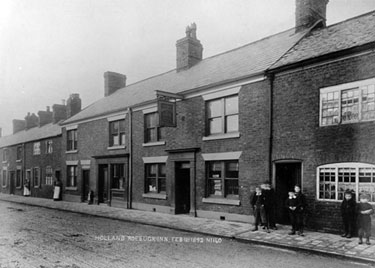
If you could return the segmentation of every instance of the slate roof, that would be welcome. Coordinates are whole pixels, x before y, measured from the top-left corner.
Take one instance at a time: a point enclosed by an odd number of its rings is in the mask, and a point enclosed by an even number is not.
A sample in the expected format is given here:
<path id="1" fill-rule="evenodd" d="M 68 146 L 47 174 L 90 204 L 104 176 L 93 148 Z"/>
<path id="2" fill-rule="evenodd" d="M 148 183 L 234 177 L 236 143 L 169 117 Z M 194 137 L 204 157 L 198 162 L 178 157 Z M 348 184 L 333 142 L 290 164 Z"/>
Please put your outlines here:
<path id="1" fill-rule="evenodd" d="M 271 67 L 271 69 L 298 62 L 308 59 L 314 58 L 331 53 L 359 46 L 373 42 L 375 42 L 375 11 L 367 13 L 321 29 L 313 30 L 278 61 Z"/>
<path id="2" fill-rule="evenodd" d="M 51 123 L 45 125 L 41 127 L 36 127 L 26 130 L 21 131 L 11 135 L 1 137 L 0 140 L 0 148 L 14 145 L 22 143 L 27 142 L 35 141 L 48 138 L 51 137 L 57 136 L 62 134 L 62 129 L 60 125 Z"/>
<path id="3" fill-rule="evenodd" d="M 252 76 L 263 72 L 268 68 L 300 40 L 307 31 L 302 31 L 296 34 L 294 28 L 277 34 L 215 56 L 204 59 L 194 66 L 186 70 L 178 72 L 174 70 L 155 76 L 127 86 L 117 91 L 111 95 L 103 98 L 85 108 L 79 113 L 63 122 L 63 124 L 71 123 L 86 119 L 119 111 L 132 106 L 156 99 L 155 90 L 168 91 L 166 92 L 178 93 L 207 86 Z"/>

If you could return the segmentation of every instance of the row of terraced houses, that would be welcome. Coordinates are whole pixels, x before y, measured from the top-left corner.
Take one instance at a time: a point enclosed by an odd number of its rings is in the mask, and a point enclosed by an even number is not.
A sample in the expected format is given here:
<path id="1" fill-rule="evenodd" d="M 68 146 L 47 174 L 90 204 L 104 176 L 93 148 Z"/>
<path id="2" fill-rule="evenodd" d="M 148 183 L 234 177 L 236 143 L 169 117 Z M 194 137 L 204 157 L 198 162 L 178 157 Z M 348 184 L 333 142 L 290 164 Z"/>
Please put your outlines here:
<path id="1" fill-rule="evenodd" d="M 66 104 L 53 105 L 52 109 L 29 115 L 23 120 L 13 120 L 14 134 L 0 138 L 1 173 L 0 192 L 22 195 L 25 179 L 31 180 L 31 196 L 52 198 L 54 177 L 60 177 L 63 183 L 63 200 L 84 202 L 91 189 L 95 195 L 95 203 L 128 208 L 175 214 L 186 213 L 192 216 L 251 222 L 252 218 L 249 198 L 253 187 L 267 180 L 271 181 L 277 195 L 277 222 L 286 224 L 289 220 L 283 204 L 288 192 L 296 183 L 301 184 L 308 201 L 309 227 L 320 230 L 337 231 L 341 226 L 339 208 L 345 189 L 352 189 L 358 196 L 362 191 L 371 194 L 371 203 L 375 201 L 375 11 L 332 25 L 326 26 L 326 11 L 328 0 L 296 0 L 296 24 L 294 28 L 209 58 L 202 58 L 203 47 L 198 39 L 195 24 L 186 28 L 186 36 L 176 42 L 176 69 L 127 85 L 125 75 L 112 72 L 104 73 L 105 86 L 103 98 L 81 110 L 81 101 L 78 94 L 72 94 Z"/>

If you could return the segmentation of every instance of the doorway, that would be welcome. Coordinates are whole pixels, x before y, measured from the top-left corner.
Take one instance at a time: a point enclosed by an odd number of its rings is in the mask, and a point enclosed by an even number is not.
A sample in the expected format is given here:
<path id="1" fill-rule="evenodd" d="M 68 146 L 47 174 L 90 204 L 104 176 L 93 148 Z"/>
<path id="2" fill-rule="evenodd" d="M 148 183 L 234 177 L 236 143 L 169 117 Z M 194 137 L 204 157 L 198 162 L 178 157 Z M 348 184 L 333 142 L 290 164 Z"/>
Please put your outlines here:
<path id="1" fill-rule="evenodd" d="M 178 214 L 185 214 L 190 212 L 190 162 L 176 162 L 175 165 L 175 213 Z"/>
<path id="2" fill-rule="evenodd" d="M 99 165 L 98 190 L 98 204 L 100 203 L 104 203 L 108 201 L 108 165 Z"/>
<path id="3" fill-rule="evenodd" d="M 15 173 L 14 171 L 10 171 L 10 184 L 9 191 L 10 189 L 10 194 L 14 194 L 15 192 Z"/>
<path id="4" fill-rule="evenodd" d="M 275 163 L 275 181 L 276 203 L 276 217 L 277 223 L 284 224 L 290 224 L 289 215 L 288 211 L 285 206 L 285 202 L 288 197 L 288 192 L 294 189 L 295 184 L 301 185 L 301 162 L 282 162 L 280 163 Z"/>
<path id="5" fill-rule="evenodd" d="M 83 169 L 82 172 L 82 194 L 81 201 L 83 202 L 87 201 L 88 197 L 88 194 L 90 190 L 90 170 L 88 169 Z"/>

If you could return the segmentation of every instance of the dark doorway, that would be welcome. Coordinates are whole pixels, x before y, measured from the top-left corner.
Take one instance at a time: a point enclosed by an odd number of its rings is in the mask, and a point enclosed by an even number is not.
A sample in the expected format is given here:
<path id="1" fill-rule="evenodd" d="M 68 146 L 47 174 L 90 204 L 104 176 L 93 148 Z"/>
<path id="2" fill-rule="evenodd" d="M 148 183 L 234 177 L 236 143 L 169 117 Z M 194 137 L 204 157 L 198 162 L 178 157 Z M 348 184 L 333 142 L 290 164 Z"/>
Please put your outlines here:
<path id="1" fill-rule="evenodd" d="M 90 170 L 86 169 L 83 169 L 82 172 L 82 196 L 81 198 L 82 202 L 87 201 L 88 197 L 88 194 L 90 190 Z"/>
<path id="2" fill-rule="evenodd" d="M 10 184 L 9 191 L 10 189 L 10 194 L 14 194 L 15 192 L 15 173 L 14 171 L 10 171 Z"/>
<path id="3" fill-rule="evenodd" d="M 276 191 L 276 202 L 277 200 L 276 209 L 276 219 L 278 223 L 285 224 L 290 224 L 289 216 L 288 212 L 285 206 L 285 202 L 288 197 L 288 192 L 294 189 L 295 184 L 301 184 L 301 163 L 299 162 L 288 163 L 276 163 L 275 166 L 276 171 L 275 175 Z"/>
<path id="4" fill-rule="evenodd" d="M 188 162 L 176 162 L 175 177 L 175 212 L 176 214 L 180 214 L 189 213 L 190 211 L 190 163 Z"/>
<path id="5" fill-rule="evenodd" d="M 98 190 L 98 204 L 101 203 L 107 202 L 108 200 L 108 165 L 99 165 Z"/>

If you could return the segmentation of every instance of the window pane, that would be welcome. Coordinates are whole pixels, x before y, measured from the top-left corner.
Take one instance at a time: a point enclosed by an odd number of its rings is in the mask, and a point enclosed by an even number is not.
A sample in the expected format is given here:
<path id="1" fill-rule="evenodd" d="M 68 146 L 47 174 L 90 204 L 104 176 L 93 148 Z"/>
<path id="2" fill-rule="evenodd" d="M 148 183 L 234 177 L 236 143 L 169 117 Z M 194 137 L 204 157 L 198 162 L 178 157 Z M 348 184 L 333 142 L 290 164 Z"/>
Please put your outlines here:
<path id="1" fill-rule="evenodd" d="M 336 200 L 336 184 L 335 179 L 336 181 L 335 174 L 335 168 L 320 168 L 319 173 L 319 198 L 323 199 L 327 199 Z"/>
<path id="2" fill-rule="evenodd" d="M 162 192 L 166 192 L 166 179 L 164 178 L 159 178 L 158 181 L 159 190 L 157 191 Z"/>
<path id="3" fill-rule="evenodd" d="M 225 115 L 236 114 L 238 113 L 238 96 L 234 96 L 225 99 Z"/>
<path id="4" fill-rule="evenodd" d="M 208 115 L 207 113 L 208 118 L 222 116 L 223 113 L 222 108 L 222 101 L 221 99 L 219 100 L 209 101 L 207 104 L 207 109 Z"/>
<path id="5" fill-rule="evenodd" d="M 222 133 L 222 118 L 220 117 L 218 118 L 213 118 L 209 119 L 209 134 L 213 134 Z"/>
<path id="6" fill-rule="evenodd" d="M 125 145 L 125 135 L 123 132 L 120 136 L 121 138 L 121 142 L 120 143 L 121 145 Z"/>
<path id="7" fill-rule="evenodd" d="M 120 132 L 124 132 L 125 130 L 125 120 L 120 120 L 119 123 L 119 130 Z"/>
<path id="8" fill-rule="evenodd" d="M 239 129 L 239 119 L 238 115 L 233 115 L 231 116 L 227 116 L 226 119 L 226 132 L 237 132 Z"/>
<path id="9" fill-rule="evenodd" d="M 155 177 L 153 178 L 147 178 L 147 189 L 145 189 L 149 192 L 157 192 L 156 183 L 156 179 Z"/>
<path id="10" fill-rule="evenodd" d="M 209 179 L 208 182 L 209 183 L 208 188 L 208 193 L 209 195 L 222 196 L 222 183 L 221 179 Z"/>
<path id="11" fill-rule="evenodd" d="M 239 170 L 238 165 L 238 161 L 230 161 L 232 162 L 227 162 L 225 163 L 226 169 L 226 173 L 225 177 L 228 178 L 238 178 L 238 174 Z"/>
<path id="12" fill-rule="evenodd" d="M 153 113 L 145 115 L 146 126 L 147 128 L 152 127 L 156 127 L 157 122 L 156 121 L 156 113 Z"/>
<path id="13" fill-rule="evenodd" d="M 321 94 L 322 103 L 321 112 L 322 117 L 321 120 L 321 124 L 323 125 L 327 125 L 338 124 L 339 122 L 339 92 L 333 92 L 329 93 Z"/>
<path id="14" fill-rule="evenodd" d="M 221 162 L 210 162 L 209 165 L 209 178 L 221 178 L 221 173 L 222 175 L 221 171 L 222 165 L 221 167 Z"/>
<path id="15" fill-rule="evenodd" d="M 342 122 L 354 122 L 359 120 L 359 89 L 352 89 L 348 90 L 342 91 L 341 104 L 341 109 L 342 107 L 341 114 Z"/>
<path id="16" fill-rule="evenodd" d="M 238 195 L 238 180 L 225 180 L 225 186 L 226 192 L 226 196 L 229 195 Z"/>
<path id="17" fill-rule="evenodd" d="M 159 177 L 166 177 L 166 165 L 164 164 L 159 164 Z"/>
<path id="18" fill-rule="evenodd" d="M 146 142 L 152 142 L 157 141 L 157 131 L 156 133 L 157 129 L 155 128 L 150 128 L 152 129 L 147 129 L 146 132 Z"/>

